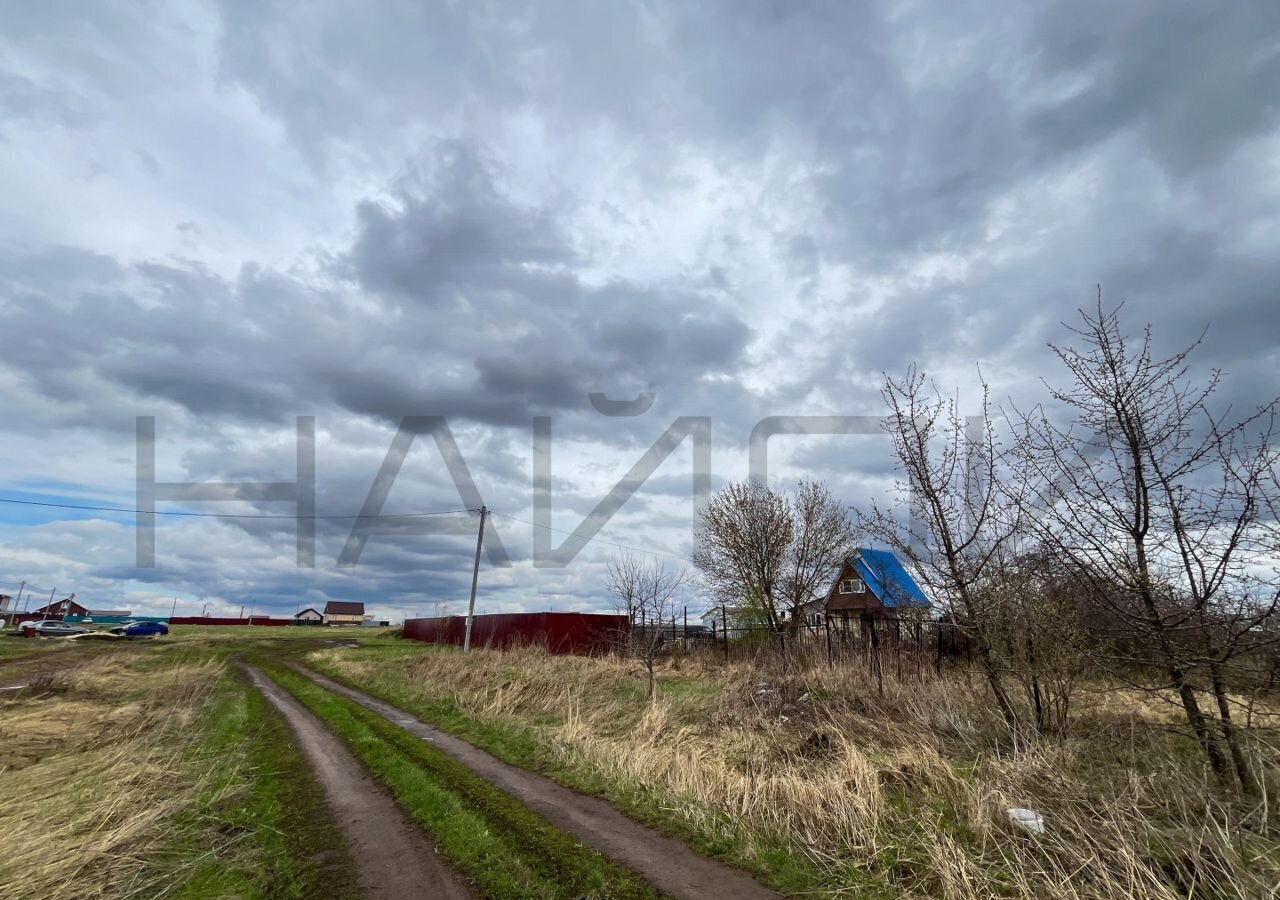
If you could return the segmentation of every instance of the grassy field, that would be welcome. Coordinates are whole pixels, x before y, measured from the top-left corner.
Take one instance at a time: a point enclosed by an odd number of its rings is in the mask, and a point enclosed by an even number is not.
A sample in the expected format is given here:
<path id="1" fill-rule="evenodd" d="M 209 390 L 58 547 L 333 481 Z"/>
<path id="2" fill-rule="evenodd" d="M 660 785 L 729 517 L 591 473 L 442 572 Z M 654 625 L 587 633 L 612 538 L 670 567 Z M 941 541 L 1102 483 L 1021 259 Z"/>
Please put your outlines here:
<path id="1" fill-rule="evenodd" d="M 0 663 L 13 659 L 23 658 L 42 654 L 61 649 L 65 643 L 65 639 L 51 639 L 25 638 L 5 633 L 0 633 Z"/>
<path id="2" fill-rule="evenodd" d="M 686 662 L 663 671 L 657 703 L 647 704 L 641 674 L 627 661 L 548 656 L 535 651 L 459 653 L 451 649 L 388 643 L 376 646 L 313 651 L 307 662 L 485 747 L 510 762 L 544 771 L 563 783 L 608 797 L 635 817 L 682 836 L 706 852 L 740 863 L 784 891 L 874 896 L 1091 898 L 1273 897 L 1280 880 L 1280 847 L 1271 810 L 1239 807 L 1212 793 L 1194 746 L 1170 727 L 1175 712 L 1115 689 L 1082 696 L 1072 738 L 1040 742 L 1015 754 L 1003 745 L 977 684 L 960 677 L 919 683 L 886 682 L 886 696 L 877 698 L 863 670 L 818 668 L 784 677 L 743 664 L 725 668 Z M 1044 813 L 1048 833 L 1034 837 L 1009 822 L 1007 808 L 1027 806 Z M 1259 747 L 1267 756 L 1274 786 L 1275 750 Z"/>
<path id="3" fill-rule="evenodd" d="M 105 655 L 75 646 L 64 652 L 72 668 L 36 673 L 25 690 L 7 693 L 0 703 L 0 832 L 7 837 L 0 859 L 0 880 L 5 898 L 251 897 L 354 897 L 341 839 L 329 821 L 307 768 L 290 743 L 286 727 L 225 661 L 225 655 L 205 646 L 152 643 Z M 43 668 L 44 655 L 8 666 L 6 678 Z"/>
<path id="4" fill-rule="evenodd" d="M 1195 746 L 1175 728 L 1176 710 L 1114 688 L 1082 692 L 1070 737 L 1010 750 L 975 678 L 886 683 L 881 697 L 858 666 L 779 672 L 750 665 L 679 659 L 663 663 L 655 702 L 647 702 L 643 673 L 627 660 L 549 656 L 536 650 L 460 654 L 364 629 L 177 629 L 169 638 L 124 642 L 25 641 L 32 655 L 8 657 L 0 673 L 25 689 L 0 693 L 0 832 L 8 837 L 0 862 L 0 894 L 25 898 L 236 897 L 355 897 L 346 846 L 286 725 L 232 664 L 236 657 L 253 658 L 339 736 L 484 894 L 495 897 L 649 896 L 648 886 L 559 831 L 424 742 L 280 665 L 289 656 L 381 697 L 514 763 L 615 803 L 629 815 L 755 873 L 783 893 L 857 897 L 1032 898 L 1274 898 L 1280 879 L 1280 845 L 1273 803 L 1249 808 L 1213 792 Z M 1043 812 L 1048 831 L 1036 837 L 1011 824 L 1005 811 L 1017 805 Z M 1272 797 L 1279 753 L 1258 740 Z M 1254 724 L 1278 725 L 1274 707 L 1256 706 Z"/>
<path id="5" fill-rule="evenodd" d="M 263 626 L 212 626 L 176 625 L 171 627 L 170 638 L 180 640 L 203 639 L 228 640 L 262 639 L 279 640 L 353 640 L 366 641 L 385 637 L 399 630 L 388 628 L 345 627 Z"/>

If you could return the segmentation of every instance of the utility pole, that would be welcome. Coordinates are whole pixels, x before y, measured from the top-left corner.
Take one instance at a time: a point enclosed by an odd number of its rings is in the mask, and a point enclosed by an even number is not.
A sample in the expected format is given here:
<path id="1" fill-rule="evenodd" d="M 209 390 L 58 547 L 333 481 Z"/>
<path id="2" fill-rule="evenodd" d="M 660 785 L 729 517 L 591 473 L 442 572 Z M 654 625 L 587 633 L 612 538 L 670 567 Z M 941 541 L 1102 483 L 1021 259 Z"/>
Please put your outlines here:
<path id="1" fill-rule="evenodd" d="M 173 604 L 172 604 L 170 620 L 172 620 L 176 614 L 177 597 L 175 596 L 173 600 Z"/>
<path id="2" fill-rule="evenodd" d="M 50 599 L 46 609 L 45 618 L 47 618 L 51 615 L 53 615 L 53 611 L 54 598 L 56 591 L 56 587 L 50 591 Z"/>
<path id="3" fill-rule="evenodd" d="M 248 622 L 249 625 L 252 625 L 252 620 L 256 606 L 256 597 L 255 600 L 251 602 L 250 614 Z"/>
<path id="4" fill-rule="evenodd" d="M 464 640 L 464 652 L 469 652 L 470 647 L 478 579 L 485 522 L 488 512 L 487 507 L 483 505 L 480 509 L 480 516 L 469 603 Z"/>
<path id="5" fill-rule="evenodd" d="M 22 601 L 22 596 L 25 585 L 25 579 L 20 584 L 19 592 L 14 602 L 8 624 L 15 624 L 17 616 L 19 615 L 19 605 Z"/>

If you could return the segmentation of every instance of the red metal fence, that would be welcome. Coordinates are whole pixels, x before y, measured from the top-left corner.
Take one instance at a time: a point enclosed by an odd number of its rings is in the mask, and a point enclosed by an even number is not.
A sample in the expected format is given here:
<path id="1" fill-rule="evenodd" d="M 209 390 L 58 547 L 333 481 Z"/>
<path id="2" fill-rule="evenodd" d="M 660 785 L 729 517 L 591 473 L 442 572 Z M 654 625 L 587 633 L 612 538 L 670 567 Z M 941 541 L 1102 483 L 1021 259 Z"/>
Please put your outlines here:
<path id="1" fill-rule="evenodd" d="M 574 653 L 597 654 L 609 652 L 627 630 L 627 616 L 621 615 L 543 612 L 533 613 L 480 615 L 473 619 L 472 646 L 506 649 L 515 646 L 542 646 L 553 653 Z M 405 620 L 404 637 L 431 643 L 463 645 L 467 618 L 463 616 Z"/>

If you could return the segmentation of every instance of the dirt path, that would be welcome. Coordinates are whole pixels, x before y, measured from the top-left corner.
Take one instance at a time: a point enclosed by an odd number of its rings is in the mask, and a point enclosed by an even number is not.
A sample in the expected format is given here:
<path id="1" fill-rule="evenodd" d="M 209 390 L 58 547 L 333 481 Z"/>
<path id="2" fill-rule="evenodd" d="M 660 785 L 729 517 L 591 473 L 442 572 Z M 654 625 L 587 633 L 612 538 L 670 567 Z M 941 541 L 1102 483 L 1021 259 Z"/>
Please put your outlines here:
<path id="1" fill-rule="evenodd" d="M 639 874 L 664 893 L 687 900 L 776 900 L 779 896 L 740 871 L 694 853 L 685 844 L 632 821 L 604 800 L 580 794 L 547 778 L 503 762 L 467 742 L 431 726 L 386 703 L 297 665 L 292 667 L 324 687 L 353 700 L 442 750 L 552 823 Z"/>
<path id="2" fill-rule="evenodd" d="M 288 722 L 324 790 L 327 799 L 350 842 L 360 885 L 366 897 L 376 900 L 407 900 L 411 898 L 444 898 L 448 900 L 468 900 L 474 896 L 459 876 L 446 869 L 425 834 L 371 776 L 336 736 L 300 704 L 257 669 L 245 667 L 253 683 Z"/>

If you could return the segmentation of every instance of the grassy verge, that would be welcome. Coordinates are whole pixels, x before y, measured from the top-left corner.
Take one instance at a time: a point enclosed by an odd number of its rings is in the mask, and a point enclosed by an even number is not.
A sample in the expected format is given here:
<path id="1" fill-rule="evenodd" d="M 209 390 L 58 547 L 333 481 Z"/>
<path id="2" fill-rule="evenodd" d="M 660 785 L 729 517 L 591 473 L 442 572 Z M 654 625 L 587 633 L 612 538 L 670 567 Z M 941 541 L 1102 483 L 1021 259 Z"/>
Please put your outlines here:
<path id="1" fill-rule="evenodd" d="M 268 663 L 263 669 L 331 728 L 382 783 L 387 785 L 402 805 L 433 835 L 441 851 L 490 898 L 636 898 L 656 896 L 652 889 L 632 872 L 615 865 L 590 848 L 586 848 L 444 754 L 356 704 L 324 690 L 286 668 Z"/>
<path id="2" fill-rule="evenodd" d="M 178 898 L 358 898 L 354 869 L 343 835 L 324 802 L 322 789 L 293 741 L 287 725 L 264 698 L 236 674 L 209 713 L 212 725 L 191 756 L 216 773 L 193 809 L 175 818 L 176 838 L 169 852 L 186 861 L 184 877 L 171 893 Z"/>
<path id="3" fill-rule="evenodd" d="M 333 640 L 367 642 L 385 638 L 396 629 L 384 628 L 352 627 L 233 625 L 175 625 L 170 628 L 169 640 L 208 640 L 212 639 L 265 640 Z"/>
<path id="4" fill-rule="evenodd" d="M 0 831 L 6 837 L 0 859 L 0 896 L 46 900 L 115 900 L 168 897 L 208 898 L 349 897 L 341 839 L 327 818 L 305 764 L 292 748 L 286 726 L 226 665 L 220 654 L 195 646 L 176 654 L 156 643 L 127 652 L 75 656 L 75 667 L 37 673 L 25 690 L 4 694 L 0 701 Z"/>
<path id="5" fill-rule="evenodd" d="M 5 632 L 0 632 L 0 663 L 38 657 L 69 647 L 71 643 L 65 638 L 28 638 Z"/>
<path id="6" fill-rule="evenodd" d="M 657 703 L 646 703 L 636 668 L 622 660 L 553 657 L 533 651 L 459 653 L 405 642 L 402 646 L 316 650 L 305 658 L 314 668 L 442 727 L 517 765 L 542 772 L 564 784 L 608 799 L 633 817 L 687 840 L 693 847 L 746 867 L 783 892 L 833 892 L 862 897 L 889 896 L 1095 898 L 1271 897 L 1280 877 L 1280 823 L 1273 811 L 1214 795 L 1198 756 L 1175 731 L 1164 706 L 1110 687 L 1080 697 L 1073 736 L 1011 752 L 977 682 L 960 675 L 940 680 L 887 682 L 881 697 L 864 669 L 817 667 L 785 674 L 740 663 L 727 668 L 688 661 L 663 668 Z M 1036 808 L 1049 824 L 1046 834 L 1033 838 L 1010 823 L 1008 808 Z M 1276 753 L 1258 746 L 1268 773 L 1276 772 Z"/>

